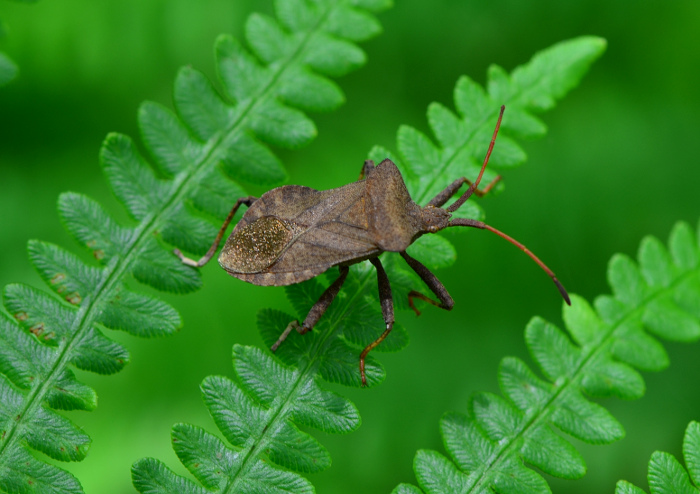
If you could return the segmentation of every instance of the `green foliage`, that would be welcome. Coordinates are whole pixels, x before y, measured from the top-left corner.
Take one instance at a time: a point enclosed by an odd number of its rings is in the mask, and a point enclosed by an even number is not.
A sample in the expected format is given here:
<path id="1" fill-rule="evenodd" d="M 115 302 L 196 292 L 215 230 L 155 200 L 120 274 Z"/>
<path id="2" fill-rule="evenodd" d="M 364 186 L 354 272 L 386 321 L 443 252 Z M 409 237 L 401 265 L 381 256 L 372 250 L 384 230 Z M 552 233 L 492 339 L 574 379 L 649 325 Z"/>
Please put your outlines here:
<path id="1" fill-rule="evenodd" d="M 0 87 L 4 86 L 14 79 L 17 75 L 19 70 L 16 64 L 4 53 L 0 52 Z M 5 31 L 0 20 L 0 41 L 5 37 Z M 39 0 L 13 0 L 20 3 L 34 3 Z"/>
<path id="2" fill-rule="evenodd" d="M 5 85 L 15 78 L 17 74 L 18 70 L 17 66 L 8 56 L 1 52 L 0 53 L 0 87 Z M 0 41 L 5 37 L 5 32 L 2 25 L 0 20 Z"/>
<path id="3" fill-rule="evenodd" d="M 575 479 L 586 474 L 585 462 L 572 445 L 555 432 L 554 428 L 589 444 L 608 444 L 625 436 L 622 426 L 605 408 L 585 398 L 616 396 L 625 399 L 638 399 L 645 393 L 644 381 L 637 370 L 659 370 L 668 366 L 668 357 L 655 336 L 674 341 L 696 341 L 700 336 L 700 254 L 698 238 L 687 224 L 678 223 L 671 233 L 667 248 L 655 238 L 647 237 L 641 242 L 637 263 L 623 255 L 615 255 L 610 262 L 607 276 L 614 294 L 597 297 L 592 308 L 582 297 L 572 296 L 572 307 L 564 306 L 564 320 L 569 336 L 555 326 L 539 318 L 532 318 L 525 331 L 525 339 L 530 353 L 545 378 L 540 378 L 519 358 L 505 357 L 497 373 L 502 396 L 479 392 L 473 396 L 468 413 L 448 413 L 442 419 L 440 428 L 450 460 L 435 451 L 419 451 L 415 457 L 414 468 L 419 485 L 425 493 L 452 491 L 485 493 L 490 489 L 503 493 L 550 492 L 546 482 L 540 475 L 525 467 L 524 462 L 556 477 Z M 652 492 L 689 492 L 687 476 L 671 456 L 656 452 L 649 467 Z M 686 463 L 693 468 L 697 465 L 697 423 L 686 435 Z M 627 484 L 620 484 L 617 492 L 642 492 Z M 394 492 L 408 492 L 402 486 Z"/>
<path id="4" fill-rule="evenodd" d="M 316 136 L 315 124 L 300 110 L 332 111 L 344 101 L 340 89 L 325 76 L 344 74 L 364 64 L 365 54 L 353 43 L 379 33 L 380 25 L 368 11 L 388 6 L 386 1 L 347 2 L 280 0 L 277 6 L 279 21 L 254 14 L 247 21 L 247 39 L 255 56 L 229 36 L 221 36 L 216 43 L 217 68 L 224 97 L 203 74 L 190 67 L 181 70 L 175 82 L 174 97 L 177 114 L 156 103 L 144 103 L 138 114 L 142 137 L 157 170 L 140 153 L 131 138 L 118 134 L 108 135 L 99 158 L 112 190 L 134 221 L 130 226 L 119 224 L 96 201 L 77 193 L 63 193 L 57 206 L 63 224 L 80 245 L 88 248 L 97 263 L 88 262 L 57 245 L 31 240 L 28 254 L 38 273 L 56 295 L 17 283 L 4 288 L 4 307 L 14 319 L 2 313 L 0 323 L 0 490 L 12 492 L 83 492 L 73 476 L 32 457 L 26 446 L 62 461 L 82 461 L 91 442 L 87 434 L 54 410 L 93 410 L 96 405 L 95 391 L 77 381 L 69 366 L 103 374 L 119 372 L 130 359 L 127 349 L 103 335 L 104 328 L 122 330 L 141 337 L 172 335 L 181 325 L 180 315 L 167 303 L 129 289 L 129 276 L 156 289 L 177 293 L 192 292 L 202 284 L 198 271 L 182 264 L 171 252 L 172 246 L 199 256 L 207 250 L 236 197 L 243 195 L 242 186 L 230 180 L 271 184 L 285 179 L 283 166 L 265 143 L 291 148 L 303 146 Z M 176 427 L 174 434 L 178 454 L 207 488 L 224 483 L 240 468 L 235 490 L 273 492 L 272 486 L 295 492 L 309 492 L 308 481 L 259 461 L 260 451 L 279 464 L 305 472 L 326 468 L 331 459 L 314 439 L 295 428 L 290 419 L 331 432 L 344 432 L 359 426 L 359 415 L 348 402 L 315 386 L 315 374 L 305 373 L 304 387 L 283 385 L 301 381 L 297 371 L 284 368 L 267 357 L 236 348 L 236 363 L 241 385 L 222 378 L 208 378 L 202 387 L 206 402 L 221 429 L 236 447 L 253 444 L 251 455 L 240 455 L 203 431 L 185 425 Z M 136 485 L 148 492 L 161 481 L 165 492 L 185 492 L 174 487 L 166 469 L 154 461 L 143 461 L 134 468 Z M 271 383 L 287 395 L 283 414 L 269 412 L 280 399 L 264 393 Z M 233 470 L 221 469 L 215 458 L 224 464 L 236 456 L 241 464 Z M 264 424 L 273 421 L 277 434 L 273 439 L 265 434 Z"/>
<path id="5" fill-rule="evenodd" d="M 653 453 L 648 466 L 648 478 L 651 494 L 697 494 L 700 490 L 700 423 L 693 421 L 688 426 L 685 433 L 683 444 L 683 453 L 686 469 L 682 466 L 674 456 L 668 453 L 657 451 Z M 645 494 L 645 491 L 626 481 L 622 480 L 617 483 L 615 494 Z"/>
<path id="6" fill-rule="evenodd" d="M 345 285 L 313 331 L 302 336 L 293 331 L 276 352 L 280 364 L 267 353 L 250 347 L 234 346 L 235 381 L 220 377 L 208 377 L 201 386 L 205 402 L 217 425 L 233 448 L 228 447 L 203 431 L 183 436 L 182 427 L 195 430 L 193 426 L 175 425 L 172 433 L 174 449 L 182 462 L 205 488 L 218 492 L 271 492 L 282 472 L 269 465 L 268 461 L 297 473 L 317 472 L 330 466 L 330 456 L 320 444 L 294 425 L 310 426 L 331 433 L 348 433 L 360 425 L 360 416 L 352 403 L 319 387 L 321 381 L 360 387 L 359 351 L 378 337 L 384 325 L 378 303 L 374 268 L 367 263 L 352 265 Z M 501 101 L 494 104 L 476 84 L 463 77 L 454 91 L 462 122 L 444 107 L 436 119 L 429 109 L 429 120 L 445 148 L 439 150 L 416 131 L 400 130 L 398 140 L 403 170 L 413 193 L 432 195 L 434 187 L 444 188 L 444 177 L 478 174 L 477 153 L 485 154 Z M 535 56 L 528 65 L 516 69 L 511 76 L 503 76 L 499 87 L 505 103 L 534 122 L 528 111 L 552 107 L 552 99 L 561 96 L 581 78 L 583 69 L 602 53 L 606 43 L 597 38 L 581 38 L 558 45 Z M 272 309 L 261 310 L 257 321 L 264 343 L 270 347 L 293 319 L 303 320 L 324 289 L 337 275 L 332 269 L 323 284 L 318 277 L 285 289 L 296 314 L 288 314 Z M 182 492 L 201 492 L 200 488 L 179 477 L 157 460 L 145 459 L 133 465 L 134 484 L 140 492 L 171 492 L 178 485 Z M 550 448 L 547 452 L 568 454 L 563 470 L 571 476 L 582 475 L 575 451 L 562 440 L 549 443 L 554 434 L 542 426 L 535 439 Z M 405 304 L 407 291 L 418 286 L 406 272 L 395 265 L 395 256 L 384 256 L 394 291 L 394 300 Z M 454 249 L 447 241 L 435 240 L 416 249 L 429 265 L 448 265 L 455 257 Z M 479 403 L 484 415 L 493 407 L 504 415 L 504 423 L 493 423 L 494 432 L 506 433 L 510 423 L 517 421 L 517 410 L 499 397 L 484 395 Z M 427 459 L 450 473 L 442 490 L 453 491 L 467 480 L 455 467 L 435 453 L 426 453 Z M 538 486 L 541 479 L 516 462 L 510 462 L 502 480 L 520 487 L 523 477 Z M 392 332 L 376 351 L 395 351 L 405 347 L 409 340 L 405 329 L 396 323 Z M 568 404 L 570 411 L 561 418 L 575 423 L 575 416 L 600 412 L 582 398 L 571 395 Z M 366 360 L 367 385 L 374 386 L 383 380 L 386 372 L 372 354 Z M 504 125 L 507 152 L 500 155 L 501 168 L 516 164 L 504 156 L 525 156 L 507 136 L 509 128 Z M 207 461 L 192 460 L 192 455 L 202 459 L 204 449 L 226 462 L 218 465 L 214 479 Z M 311 487 L 298 475 L 286 472 L 297 484 L 290 492 L 305 492 Z M 431 148 L 439 162 L 427 162 L 413 150 Z M 389 153 L 376 147 L 370 154 L 376 161 L 385 158 Z M 542 453 L 533 446 L 532 461 Z"/>
<path id="7" fill-rule="evenodd" d="M 238 448 L 233 449 L 214 436 L 196 427 L 185 424 L 174 425 L 172 435 L 174 449 L 185 466 L 206 487 L 216 492 L 313 492 L 310 484 L 299 475 L 273 467 L 258 457 L 262 453 L 275 463 L 299 472 L 317 472 L 330 466 L 330 457 L 327 451 L 308 434 L 299 430 L 291 420 L 332 433 L 341 433 L 353 430 L 359 426 L 359 414 L 351 403 L 337 395 L 319 388 L 314 376 L 279 364 L 270 356 L 257 349 L 235 345 L 234 350 L 234 366 L 237 377 L 236 381 L 220 376 L 209 376 L 201 385 L 205 403 L 219 428 L 229 442 Z M 133 466 L 134 485 L 141 492 L 172 492 L 172 486 L 187 482 L 171 472 L 159 461 L 144 458 Z M 179 492 L 200 492 L 193 487 Z M 274 435 L 267 432 L 270 428 L 274 429 Z"/>
<path id="8" fill-rule="evenodd" d="M 0 52 L 0 86 L 4 86 L 17 76 L 18 69 L 15 63 L 8 57 L 4 53 Z"/>
<path id="9" fill-rule="evenodd" d="M 444 188 L 446 177 L 476 177 L 487 150 L 501 105 L 506 105 L 506 116 L 482 183 L 489 183 L 498 173 L 521 164 L 526 160 L 526 154 L 512 138 L 531 139 L 544 136 L 547 127 L 534 114 L 551 109 L 556 99 L 563 97 L 567 91 L 576 85 L 592 62 L 602 54 L 606 46 L 605 40 L 593 37 L 582 37 L 560 43 L 536 54 L 528 64 L 518 67 L 509 74 L 495 64 L 489 68 L 486 90 L 467 76 L 462 76 L 454 88 L 454 99 L 457 115 L 439 103 L 430 104 L 427 112 L 428 122 L 437 140 L 437 145 L 418 130 L 408 126 L 400 126 L 397 137 L 398 157 L 381 147 L 375 147 L 370 153 L 371 158 L 379 161 L 389 155 L 401 170 L 414 199 L 419 203 L 426 203 Z M 478 216 L 476 205 L 464 212 L 470 217 Z"/>
<path id="10" fill-rule="evenodd" d="M 564 96 L 567 91 L 576 85 L 586 70 L 605 50 L 606 40 L 594 37 L 582 37 L 558 43 L 538 53 L 525 65 L 515 68 L 510 75 L 495 64 L 489 68 L 486 90 L 465 75 L 459 79 L 454 90 L 454 101 L 457 114 L 437 103 L 430 103 L 427 113 L 428 122 L 437 140 L 437 145 L 427 136 L 412 127 L 401 126 L 397 134 L 398 155 L 378 146 L 370 150 L 370 158 L 378 162 L 389 156 L 401 170 L 414 200 L 420 204 L 425 204 L 442 190 L 448 182 L 462 176 L 473 179 L 477 176 L 489 145 L 501 105 L 506 105 L 506 110 L 497 142 L 481 183 L 488 184 L 499 174 L 524 162 L 527 156 L 513 138 L 532 139 L 544 136 L 547 127 L 534 114 L 553 108 L 556 99 Z M 408 252 L 432 269 L 448 267 L 454 263 L 456 256 L 454 247 L 442 235 L 425 235 L 408 248 Z M 395 300 L 401 308 L 407 308 L 407 293 L 422 281 L 403 263 L 388 265 L 392 279 L 407 280 L 409 284 L 393 282 Z M 469 201 L 453 214 L 457 217 L 483 219 L 484 213 L 475 201 Z M 495 188 L 495 193 L 504 187 L 500 182 Z"/>

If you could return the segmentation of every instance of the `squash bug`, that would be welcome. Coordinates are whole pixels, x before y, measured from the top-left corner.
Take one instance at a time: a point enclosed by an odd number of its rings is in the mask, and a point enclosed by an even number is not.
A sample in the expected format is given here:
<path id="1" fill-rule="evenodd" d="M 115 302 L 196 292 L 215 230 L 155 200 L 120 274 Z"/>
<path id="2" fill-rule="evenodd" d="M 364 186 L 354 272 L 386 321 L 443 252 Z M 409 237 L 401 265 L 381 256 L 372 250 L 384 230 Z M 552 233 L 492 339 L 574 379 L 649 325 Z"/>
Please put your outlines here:
<path id="1" fill-rule="evenodd" d="M 381 308 L 386 327 L 383 333 L 362 351 L 359 362 L 362 385 L 366 386 L 365 359 L 369 352 L 381 343 L 391 331 L 395 320 L 391 288 L 388 277 L 378 257 L 386 251 L 399 253 L 439 300 L 434 300 L 417 291 L 408 294 L 410 307 L 419 315 L 413 299 L 418 298 L 446 310 L 452 310 L 454 301 L 438 278 L 421 263 L 406 253 L 406 249 L 423 234 L 435 233 L 448 227 L 463 226 L 489 230 L 521 249 L 551 277 L 566 303 L 570 305 L 569 295 L 552 271 L 523 245 L 507 235 L 480 221 L 462 218 L 451 219 L 452 213 L 474 194 L 481 196 L 488 192 L 501 177 L 496 177 L 483 191 L 478 188 L 496 140 L 505 107 L 502 106 L 490 144 L 477 179 L 473 182 L 464 177 L 456 179 L 422 208 L 412 200 L 399 170 L 391 160 L 386 159 L 377 166 L 369 160 L 364 163 L 359 181 L 331 190 L 319 191 L 305 186 L 289 185 L 276 188 L 257 198 L 251 196 L 238 199 L 228 216 L 209 251 L 198 261 L 187 258 L 176 248 L 175 253 L 187 265 L 201 267 L 213 257 L 228 225 L 241 205 L 246 205 L 248 209 L 229 236 L 218 259 L 221 266 L 232 276 L 256 285 L 279 286 L 297 283 L 313 278 L 334 266 L 339 266 L 339 276 L 324 292 L 310 310 L 303 323 L 291 322 L 270 350 L 275 351 L 293 329 L 304 335 L 313 328 L 337 295 L 349 272 L 349 265 L 368 260 L 376 267 Z M 468 188 L 450 207 L 442 207 L 466 182 Z"/>

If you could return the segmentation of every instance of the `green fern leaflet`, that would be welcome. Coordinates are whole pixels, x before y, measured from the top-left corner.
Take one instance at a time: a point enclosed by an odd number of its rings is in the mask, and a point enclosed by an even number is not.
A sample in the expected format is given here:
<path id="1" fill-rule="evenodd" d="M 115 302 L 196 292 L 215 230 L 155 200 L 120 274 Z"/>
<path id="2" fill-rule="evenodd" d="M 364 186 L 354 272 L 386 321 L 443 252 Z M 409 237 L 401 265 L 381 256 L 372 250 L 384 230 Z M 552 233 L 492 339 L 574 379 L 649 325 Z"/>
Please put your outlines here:
<path id="1" fill-rule="evenodd" d="M 449 459 L 434 451 L 418 451 L 414 461 L 414 469 L 420 488 L 400 486 L 393 492 L 446 492 L 464 492 L 536 493 L 551 492 L 544 479 L 522 463 L 528 463 L 553 476 L 572 479 L 582 477 L 586 471 L 585 461 L 570 443 L 554 432 L 554 428 L 590 444 L 608 444 L 624 437 L 624 428 L 606 409 L 586 398 L 615 396 L 625 399 L 638 399 L 645 393 L 645 383 L 637 370 L 658 371 L 669 365 L 668 356 L 656 337 L 672 341 L 690 342 L 700 339 L 700 242 L 688 224 L 679 223 L 672 230 L 667 248 L 655 238 L 647 237 L 641 243 L 637 264 L 627 256 L 615 255 L 610 262 L 607 276 L 614 295 L 598 296 L 592 308 L 582 297 L 572 296 L 572 307 L 564 307 L 564 320 L 569 336 L 555 326 L 539 318 L 532 319 L 525 331 L 526 345 L 545 379 L 540 378 L 520 359 L 508 357 L 501 362 L 498 378 L 502 396 L 486 393 L 474 394 L 468 414 L 448 413 L 443 417 L 440 427 Z M 667 456 L 655 456 L 655 475 L 672 477 L 674 468 Z M 652 487 L 652 492 L 687 492 L 678 490 L 658 491 Z"/>
<path id="2" fill-rule="evenodd" d="M 648 482 L 652 494 L 698 494 L 700 490 L 700 423 L 693 421 L 688 426 L 685 433 L 683 444 L 683 456 L 687 470 L 682 466 L 674 456 L 668 453 L 657 451 L 653 453 L 648 466 Z M 622 480 L 617 483 L 615 494 L 645 494 L 645 491 L 626 481 Z"/>
<path id="3" fill-rule="evenodd" d="M 173 449 L 201 486 L 175 474 L 162 463 L 153 459 L 140 460 L 131 469 L 135 487 L 142 493 L 189 492 L 311 492 L 313 487 L 299 474 L 321 471 L 330 465 L 330 456 L 324 447 L 297 426 L 308 426 L 330 433 L 348 433 L 360 426 L 360 417 L 353 403 L 322 388 L 322 381 L 360 387 L 359 350 L 376 339 L 384 325 L 377 299 L 377 283 L 370 263 L 354 264 L 341 292 L 311 333 L 301 336 L 294 332 L 275 353 L 276 358 L 258 349 L 235 345 L 233 362 L 237 378 L 209 377 L 203 381 L 202 391 L 206 405 L 229 446 L 194 426 L 178 424 L 172 430 Z M 499 69 L 491 69 L 488 93 L 464 77 L 454 91 L 460 118 L 444 108 L 431 105 L 428 118 L 441 144 L 439 148 L 415 131 L 399 130 L 400 159 L 375 147 L 370 156 L 379 160 L 389 156 L 400 164 L 415 199 L 432 194 L 432 187 L 448 174 L 474 176 L 488 144 L 500 103 L 506 103 L 521 124 L 504 125 L 505 134 L 533 137 L 544 133 L 544 126 L 530 113 L 551 108 L 554 101 L 577 83 L 591 63 L 604 52 L 605 42 L 598 38 L 584 37 L 559 44 L 536 55 L 531 62 L 507 75 Z M 324 275 L 285 289 L 296 314 L 290 315 L 275 309 L 263 309 L 258 315 L 258 324 L 265 346 L 271 346 L 291 320 L 303 319 L 329 283 L 338 276 L 334 269 Z M 420 284 L 395 263 L 395 256 L 385 256 L 383 262 L 390 273 L 397 306 L 406 305 L 406 293 Z M 449 265 L 456 258 L 453 246 L 443 239 L 423 243 L 421 258 L 431 267 Z M 524 153 L 509 139 L 496 162 L 501 170 L 524 161 Z M 409 342 L 406 330 L 396 323 L 392 333 L 376 350 L 397 352 Z M 365 365 L 369 387 L 383 381 L 386 372 L 371 354 Z M 419 149 L 430 154 L 428 162 Z"/>
<path id="4" fill-rule="evenodd" d="M 235 198 L 245 195 L 240 183 L 273 184 L 285 180 L 286 172 L 267 144 L 296 149 L 315 138 L 316 127 L 303 111 L 333 111 L 345 100 L 342 91 L 327 77 L 343 75 L 361 66 L 367 57 L 355 43 L 377 35 L 382 28 L 372 13 L 389 6 L 389 0 L 279 0 L 276 5 L 279 20 L 255 14 L 248 18 L 245 35 L 253 53 L 229 36 L 221 36 L 216 43 L 216 61 L 223 97 L 200 71 L 187 67 L 179 71 L 174 88 L 175 113 L 157 103 L 143 103 L 138 115 L 142 138 L 157 169 L 157 173 L 129 136 L 110 134 L 101 149 L 100 163 L 114 193 L 134 221 L 128 226 L 119 224 L 94 200 L 77 193 L 62 193 L 58 207 L 62 222 L 71 235 L 95 257 L 96 265 L 87 263 L 61 247 L 41 241 L 29 242 L 30 261 L 56 296 L 19 283 L 4 288 L 5 313 L 0 314 L 0 491 L 23 493 L 82 493 L 80 484 L 71 474 L 33 457 L 27 446 L 60 461 L 79 461 L 85 457 L 91 438 L 55 410 L 93 410 L 96 406 L 96 392 L 78 381 L 69 366 L 103 374 L 117 373 L 130 361 L 127 349 L 104 335 L 105 328 L 126 331 L 136 336 L 151 337 L 171 334 L 181 327 L 180 315 L 167 303 L 129 288 L 130 277 L 160 290 L 187 294 L 202 285 L 198 271 L 182 264 L 172 253 L 172 246 L 196 255 L 206 252 Z M 187 462 L 199 464 L 203 484 L 213 486 L 218 466 L 201 460 L 214 450 L 227 457 L 221 442 L 199 430 L 182 425 L 177 432 L 183 445 L 199 437 L 198 448 L 179 450 Z M 303 492 L 309 482 L 258 462 L 247 472 L 262 485 L 287 485 Z M 233 383 L 210 378 L 204 386 L 213 413 L 226 406 Z M 295 457 L 293 446 L 272 457 L 281 463 L 307 472 L 326 467 L 327 460 Z M 294 391 L 294 396 L 309 396 L 332 408 L 339 399 L 310 389 Z M 354 414 L 336 419 L 330 411 L 326 421 L 318 424 L 325 430 L 346 426 Z M 234 438 L 262 433 L 254 423 L 242 431 L 232 433 Z M 318 418 L 301 405 L 294 409 L 294 416 Z M 267 412 L 254 401 L 261 424 Z M 269 379 L 276 379 L 288 372 L 280 367 Z M 0 79 L 7 74 L 0 58 Z M 289 425 L 285 431 L 291 437 L 296 429 Z M 227 424 L 225 417 L 219 421 L 223 431 Z M 147 473 L 157 478 L 157 467 Z"/>
<path id="5" fill-rule="evenodd" d="M 457 114 L 437 102 L 429 105 L 427 113 L 428 122 L 438 144 L 412 127 L 402 126 L 397 133 L 397 154 L 379 146 L 370 150 L 370 158 L 378 162 L 387 157 L 391 158 L 401 170 L 413 199 L 420 204 L 426 204 L 450 181 L 462 176 L 473 179 L 477 176 L 488 147 L 500 107 L 504 103 L 506 110 L 500 132 L 482 182 L 487 184 L 497 176 L 525 162 L 527 155 L 514 138 L 532 140 L 546 134 L 546 126 L 536 115 L 554 107 L 556 100 L 561 98 L 578 83 L 590 66 L 605 51 L 606 41 L 600 38 L 585 36 L 556 44 L 534 55 L 530 62 L 516 68 L 509 74 L 495 64 L 489 68 L 486 90 L 465 75 L 459 79 L 454 90 L 454 101 Z M 456 250 L 443 235 L 424 235 L 408 248 L 408 253 L 433 269 L 449 267 L 456 261 Z M 420 278 L 401 261 L 395 262 L 385 257 L 397 307 L 408 308 L 408 292 L 422 285 Z M 475 201 L 469 201 L 453 214 L 458 217 L 483 219 L 484 213 Z M 504 188 L 501 181 L 492 193 L 497 193 Z"/>

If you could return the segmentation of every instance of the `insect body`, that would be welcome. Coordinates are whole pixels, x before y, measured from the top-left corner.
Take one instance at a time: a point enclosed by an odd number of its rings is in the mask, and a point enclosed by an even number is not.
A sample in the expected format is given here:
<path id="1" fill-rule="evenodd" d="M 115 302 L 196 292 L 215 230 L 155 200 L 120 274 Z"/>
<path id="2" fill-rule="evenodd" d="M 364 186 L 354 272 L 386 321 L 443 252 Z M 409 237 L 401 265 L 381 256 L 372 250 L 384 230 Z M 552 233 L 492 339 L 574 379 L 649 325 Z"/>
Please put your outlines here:
<path id="1" fill-rule="evenodd" d="M 406 249 L 420 236 L 454 226 L 465 226 L 490 230 L 519 247 L 550 275 L 566 302 L 570 303 L 567 293 L 550 269 L 521 244 L 499 231 L 477 220 L 450 217 L 474 192 L 482 196 L 494 185 L 494 181 L 482 191 L 477 188 L 493 148 L 503 113 L 503 107 L 478 179 L 472 183 L 465 178 L 456 179 L 423 208 L 412 200 L 397 166 L 388 158 L 375 167 L 373 161 L 365 161 L 359 181 L 332 190 L 318 191 L 307 187 L 291 185 L 273 189 L 259 198 L 245 197 L 237 201 L 208 253 L 199 262 L 186 258 L 178 251 L 174 251 L 186 264 L 199 267 L 209 261 L 215 252 L 228 224 L 241 204 L 247 205 L 248 209 L 229 237 L 219 257 L 219 264 L 232 276 L 257 285 L 278 286 L 298 283 L 314 277 L 334 266 L 339 266 L 340 275 L 326 290 L 314 305 L 301 325 L 296 321 L 290 323 L 273 347 L 274 352 L 294 328 L 302 335 L 312 329 L 338 293 L 349 272 L 349 265 L 368 260 L 376 267 L 381 307 L 386 327 L 383 333 L 360 354 L 360 370 L 362 382 L 366 386 L 364 366 L 367 354 L 387 337 L 395 323 L 390 283 L 378 256 L 385 251 L 398 252 L 438 298 L 437 302 L 416 291 L 409 292 L 409 304 L 417 311 L 412 299 L 419 298 L 447 310 L 452 309 L 454 302 L 442 283 L 421 263 L 407 254 Z M 469 187 L 449 208 L 442 207 L 465 182 Z"/>

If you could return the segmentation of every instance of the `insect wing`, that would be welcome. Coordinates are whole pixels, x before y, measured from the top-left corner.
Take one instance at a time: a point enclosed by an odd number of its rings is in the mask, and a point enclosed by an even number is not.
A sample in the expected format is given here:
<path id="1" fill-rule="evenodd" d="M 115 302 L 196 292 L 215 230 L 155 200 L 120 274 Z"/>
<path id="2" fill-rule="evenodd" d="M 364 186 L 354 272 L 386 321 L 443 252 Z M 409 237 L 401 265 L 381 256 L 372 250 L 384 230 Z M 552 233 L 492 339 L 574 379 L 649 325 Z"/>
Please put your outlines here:
<path id="1" fill-rule="evenodd" d="M 285 285 L 300 282 L 318 275 L 334 265 L 365 258 L 379 252 L 367 229 L 367 219 L 365 211 L 364 181 L 360 181 L 336 189 L 321 191 L 299 186 L 284 186 L 266 193 L 251 206 L 228 239 L 219 259 L 220 264 L 231 274 L 245 281 L 260 285 Z"/>
<path id="2" fill-rule="evenodd" d="M 276 261 L 287 246 L 294 238 L 294 227 L 274 216 L 263 216 L 239 229 L 232 234 L 227 241 L 220 257 L 220 262 L 229 272 L 242 273 L 257 273 L 267 268 Z"/>

